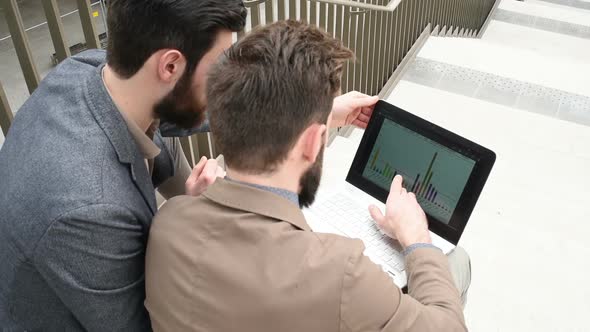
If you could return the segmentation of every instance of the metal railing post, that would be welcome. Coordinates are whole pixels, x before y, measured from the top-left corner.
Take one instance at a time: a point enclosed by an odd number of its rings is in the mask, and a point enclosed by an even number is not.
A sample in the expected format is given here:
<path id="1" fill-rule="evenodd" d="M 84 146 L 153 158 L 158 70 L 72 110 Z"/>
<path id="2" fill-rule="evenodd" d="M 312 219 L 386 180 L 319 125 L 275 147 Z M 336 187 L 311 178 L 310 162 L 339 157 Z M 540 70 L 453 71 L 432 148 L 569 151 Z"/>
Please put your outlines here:
<path id="1" fill-rule="evenodd" d="M 259 5 L 257 5 L 249 9 L 251 10 L 250 11 L 251 27 L 253 29 L 259 25 L 260 25 L 260 10 Z"/>
<path id="2" fill-rule="evenodd" d="M 366 23 L 369 31 L 365 30 L 365 38 L 369 41 L 364 44 L 366 48 L 365 52 L 366 56 L 366 72 L 363 76 L 366 81 L 364 83 L 362 92 L 372 95 L 373 93 L 373 83 L 375 75 L 375 68 L 376 64 L 375 59 L 377 36 L 377 29 L 376 25 L 377 21 L 377 12 L 373 11 L 368 12 L 370 13 L 365 14 L 368 24 Z M 378 4 L 379 0 L 373 0 L 370 2 Z"/>
<path id="3" fill-rule="evenodd" d="M 363 30 L 361 47 L 362 57 L 363 61 L 359 64 L 360 70 L 359 81 L 357 85 L 356 89 L 364 93 L 369 93 L 368 84 L 370 80 L 370 73 L 371 59 L 370 44 L 372 32 L 372 27 L 373 11 L 369 11 L 362 14 L 363 24 L 362 22 Z M 374 1 L 370 0 L 368 1 L 371 3 Z"/>
<path id="4" fill-rule="evenodd" d="M 88 49 L 100 49 L 101 47 L 96 28 L 92 15 L 92 11 L 91 7 L 90 0 L 77 0 L 77 4 L 82 26 L 83 32 L 85 37 L 86 43 Z"/>
<path id="5" fill-rule="evenodd" d="M 71 55 L 69 47 L 66 44 L 64 31 L 62 22 L 58 6 L 56 0 L 42 0 L 42 2 L 46 17 L 48 26 L 54 47 L 58 61 L 60 62 L 64 60 Z"/>
<path id="6" fill-rule="evenodd" d="M 299 0 L 300 2 L 300 19 L 301 21 L 309 23 L 308 6 L 308 1 L 310 0 Z"/>
<path id="7" fill-rule="evenodd" d="M 377 12 L 375 16 L 375 21 L 374 26 L 375 30 L 375 34 L 373 47 L 371 51 L 372 53 L 374 63 L 373 70 L 373 79 L 371 83 L 371 90 L 370 94 L 375 95 L 382 84 L 382 56 L 381 49 L 385 46 L 384 37 L 385 23 L 383 19 L 385 13 L 381 12 Z"/>
<path id="8" fill-rule="evenodd" d="M 286 6 L 285 5 L 285 1 L 290 1 L 288 0 L 277 0 L 278 8 L 278 21 L 285 20 L 285 10 Z"/>
<path id="9" fill-rule="evenodd" d="M 395 63 L 395 47 L 397 32 L 397 15 L 398 11 L 396 10 L 395 12 L 386 14 L 387 20 L 387 31 L 386 36 L 387 40 L 385 49 L 384 60 L 384 73 L 386 77 L 384 77 L 384 81 L 387 81 L 389 77 L 393 67 Z"/>
<path id="10" fill-rule="evenodd" d="M 0 126 L 5 138 L 8 134 L 8 132 L 13 120 L 13 115 L 4 90 L 1 81 L 0 84 Z"/>
<path id="11" fill-rule="evenodd" d="M 212 142 L 210 139 L 210 133 L 199 133 L 191 137 L 193 148 L 197 145 L 198 152 L 200 156 L 205 156 L 208 158 L 212 158 L 217 156 L 213 156 Z M 199 157 L 195 155 L 195 163 Z"/>
<path id="12" fill-rule="evenodd" d="M 102 12 L 102 21 L 105 28 L 105 32 L 107 35 L 108 37 L 108 27 L 107 23 L 106 18 L 108 14 L 108 9 L 106 3 L 105 5 L 105 0 L 100 0 L 100 5 Z"/>
<path id="13" fill-rule="evenodd" d="M 377 14 L 376 21 L 377 33 L 375 50 L 376 54 L 375 59 L 376 59 L 375 66 L 375 76 L 373 82 L 372 95 L 376 95 L 380 92 L 381 88 L 384 84 L 384 79 L 385 75 L 384 68 L 384 58 L 387 54 L 383 55 L 383 48 L 386 48 L 386 33 L 388 28 L 387 21 L 387 13 L 381 12 Z"/>
<path id="14" fill-rule="evenodd" d="M 358 58 L 354 65 L 354 78 L 353 83 L 349 91 L 356 90 L 360 89 L 361 78 L 361 74 L 362 66 L 364 59 L 362 51 L 362 45 L 364 29 L 364 11 L 358 10 L 354 16 L 355 20 L 355 24 L 353 27 L 355 34 L 355 46 L 353 50 L 358 57 Z"/>
<path id="15" fill-rule="evenodd" d="M 326 18 L 326 4 L 324 3 L 319 3 L 319 21 L 318 26 L 327 31 Z"/>
<path id="16" fill-rule="evenodd" d="M 315 1 L 311 1 L 309 8 L 310 8 L 309 23 L 312 24 L 317 25 L 317 5 L 318 5 Z M 305 0 L 303 1 L 308 1 L 306 0 Z"/>
<path id="17" fill-rule="evenodd" d="M 195 154 L 192 147 L 189 137 L 180 137 L 179 140 L 186 158 L 188 161 L 191 167 L 195 167 L 195 161 L 193 157 Z"/>
<path id="18" fill-rule="evenodd" d="M 437 9 L 437 20 L 439 27 L 439 31 L 443 31 L 442 30 L 444 26 L 444 7 L 445 9 L 444 2 L 441 0 L 437 0 L 439 1 L 435 1 Z"/>
<path id="19" fill-rule="evenodd" d="M 334 5 L 330 4 L 328 4 L 328 8 L 327 17 L 328 15 L 327 24 L 327 29 L 326 31 L 331 34 L 329 35 L 335 36 L 335 25 L 334 27 L 335 19 L 335 14 L 336 16 Z"/>
<path id="20" fill-rule="evenodd" d="M 274 15 L 273 10 L 274 12 L 273 5 L 273 1 L 267 1 L 265 4 L 265 18 L 266 22 L 264 23 L 268 24 L 274 21 Z"/>
<path id="21" fill-rule="evenodd" d="M 399 58 L 400 62 L 404 58 L 407 51 L 410 47 L 412 43 L 411 39 L 411 35 L 409 27 L 411 23 L 411 1 L 403 1 L 402 4 L 402 8 L 400 8 L 401 12 L 400 13 L 403 18 L 402 23 L 402 27 L 401 34 L 402 32 L 403 42 L 402 47 L 400 50 L 400 54 Z"/>
<path id="22" fill-rule="evenodd" d="M 401 51 L 403 47 L 402 29 L 403 25 L 403 17 L 401 16 L 403 3 L 394 14 L 393 28 L 394 38 L 394 42 L 390 45 L 391 49 L 389 54 L 393 55 L 393 61 L 389 62 L 388 73 L 392 73 L 394 69 L 401 61 L 400 59 L 401 55 Z"/>
<path id="23" fill-rule="evenodd" d="M 29 92 L 32 93 L 37 87 L 40 80 L 38 72 L 31 53 L 27 36 L 24 28 L 22 19 L 16 0 L 4 0 L 3 3 L 8 26 L 18 58 Z"/>
<path id="24" fill-rule="evenodd" d="M 295 0 L 289 0 L 289 5 L 288 10 L 289 8 L 289 13 L 288 18 L 291 19 L 295 20 L 297 19 L 296 2 Z M 306 1 L 308 0 L 304 0 Z"/>
<path id="25" fill-rule="evenodd" d="M 342 38 L 343 42 L 346 47 L 350 48 L 351 32 L 350 28 L 351 24 L 350 7 L 346 6 L 343 9 L 343 27 Z M 348 61 L 345 66 L 342 78 L 341 86 L 343 87 L 343 92 L 351 91 L 348 88 L 348 81 L 350 80 L 350 76 L 351 66 L 352 66 L 351 61 Z"/>

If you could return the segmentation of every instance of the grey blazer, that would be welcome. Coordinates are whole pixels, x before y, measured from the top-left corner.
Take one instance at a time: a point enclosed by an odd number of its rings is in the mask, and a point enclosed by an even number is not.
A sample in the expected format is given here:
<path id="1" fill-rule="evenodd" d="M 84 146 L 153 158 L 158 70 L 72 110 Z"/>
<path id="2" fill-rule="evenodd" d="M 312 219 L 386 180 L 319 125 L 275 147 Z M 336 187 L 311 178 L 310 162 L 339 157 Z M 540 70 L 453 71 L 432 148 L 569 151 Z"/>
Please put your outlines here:
<path id="1" fill-rule="evenodd" d="M 155 188 L 174 173 L 173 159 L 158 132 L 153 140 L 163 151 L 155 160 L 154 174 L 150 177 L 141 154 L 130 134 L 124 121 L 103 85 L 100 72 L 105 60 L 105 52 L 92 50 L 66 60 L 47 76 L 17 114 L 0 153 L 0 331 L 40 330 L 47 331 L 150 331 L 149 317 L 144 307 L 144 257 L 149 228 L 156 209 Z"/>

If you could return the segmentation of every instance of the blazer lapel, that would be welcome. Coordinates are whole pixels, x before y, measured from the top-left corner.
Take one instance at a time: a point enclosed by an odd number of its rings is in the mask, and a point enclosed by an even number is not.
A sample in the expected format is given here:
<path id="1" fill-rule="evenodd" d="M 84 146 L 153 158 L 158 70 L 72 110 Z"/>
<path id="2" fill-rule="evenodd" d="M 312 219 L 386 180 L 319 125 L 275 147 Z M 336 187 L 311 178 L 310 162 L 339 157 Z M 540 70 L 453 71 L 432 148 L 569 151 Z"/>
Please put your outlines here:
<path id="1" fill-rule="evenodd" d="M 107 91 L 102 80 L 101 72 L 104 65 L 96 68 L 95 73 L 89 75 L 85 81 L 85 98 L 95 119 L 110 141 L 117 155 L 120 162 L 130 167 L 130 173 L 135 184 L 153 214 L 157 211 L 155 194 L 155 190 L 143 158 L 138 150 L 136 145 L 122 116 Z"/>
<path id="2" fill-rule="evenodd" d="M 151 181 L 151 178 L 149 174 L 143 158 L 138 156 L 135 159 L 134 163 L 130 165 L 130 169 L 133 180 L 136 186 L 141 193 L 145 201 L 148 205 L 153 215 L 157 212 L 157 204 L 155 194 L 155 189 Z"/>

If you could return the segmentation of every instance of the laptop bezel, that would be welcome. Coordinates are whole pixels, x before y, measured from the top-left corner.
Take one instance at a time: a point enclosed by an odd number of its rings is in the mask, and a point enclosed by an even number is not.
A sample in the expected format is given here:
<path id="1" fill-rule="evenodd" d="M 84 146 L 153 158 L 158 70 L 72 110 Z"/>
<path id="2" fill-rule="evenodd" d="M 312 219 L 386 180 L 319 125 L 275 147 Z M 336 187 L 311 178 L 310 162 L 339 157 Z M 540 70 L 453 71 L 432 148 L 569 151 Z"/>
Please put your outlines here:
<path id="1" fill-rule="evenodd" d="M 361 141 L 345 181 L 385 204 L 389 191 L 375 184 L 362 176 L 363 172 L 380 130 L 385 119 L 388 119 L 414 132 L 475 161 L 475 165 L 468 180 L 464 190 L 454 211 L 448 225 L 426 213 L 430 230 L 451 243 L 457 245 L 492 169 L 496 159 L 496 154 L 492 151 L 428 121 L 401 109 L 384 101 L 379 101 L 376 105 L 371 119 Z"/>

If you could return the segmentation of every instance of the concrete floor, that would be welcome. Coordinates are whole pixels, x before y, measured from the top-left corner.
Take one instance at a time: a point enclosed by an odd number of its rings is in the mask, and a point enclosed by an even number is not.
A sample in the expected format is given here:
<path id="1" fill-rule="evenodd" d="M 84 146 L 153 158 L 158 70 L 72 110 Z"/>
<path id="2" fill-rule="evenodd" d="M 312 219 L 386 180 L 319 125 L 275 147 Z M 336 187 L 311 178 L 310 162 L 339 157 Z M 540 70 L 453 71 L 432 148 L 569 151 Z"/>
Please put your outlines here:
<path id="1" fill-rule="evenodd" d="M 52 68 L 50 56 L 54 53 L 54 49 L 46 22 L 45 15 L 40 0 L 23 0 L 18 2 L 24 25 L 28 36 L 32 54 L 42 79 Z M 13 44 L 8 29 L 3 9 L 0 4 L 0 80 L 3 85 L 13 112 L 17 111 L 29 95 Z M 67 41 L 71 45 L 85 41 L 75 0 L 57 0 L 60 11 Z M 96 27 L 100 34 L 105 30 L 102 18 L 103 13 L 98 2 L 94 2 L 92 9 L 99 12 L 99 17 L 95 18 Z"/>

